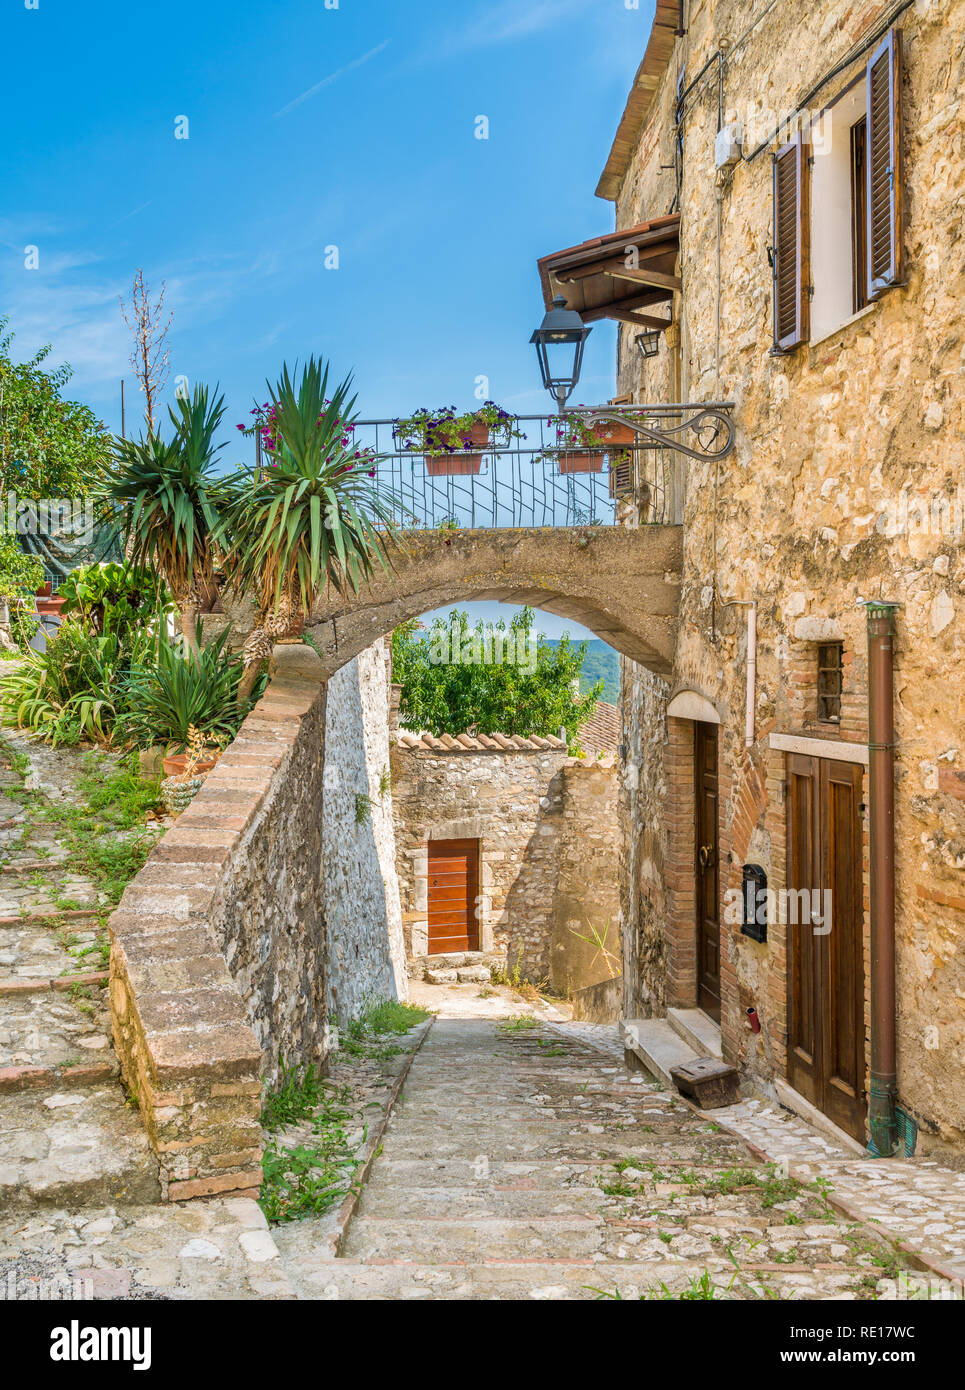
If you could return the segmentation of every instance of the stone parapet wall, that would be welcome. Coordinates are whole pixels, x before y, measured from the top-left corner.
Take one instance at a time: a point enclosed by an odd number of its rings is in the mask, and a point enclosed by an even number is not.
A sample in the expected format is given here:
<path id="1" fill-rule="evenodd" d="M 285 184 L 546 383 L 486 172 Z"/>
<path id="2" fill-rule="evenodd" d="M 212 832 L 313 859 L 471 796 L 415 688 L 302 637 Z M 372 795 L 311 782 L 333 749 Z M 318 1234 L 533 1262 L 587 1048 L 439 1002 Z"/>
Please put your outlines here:
<path id="1" fill-rule="evenodd" d="M 324 954 L 320 801 L 326 695 L 305 648 L 280 648 L 271 685 L 190 806 L 157 845 L 111 918 L 111 1002 L 115 1044 L 126 1084 L 137 1102 L 161 1167 L 162 1192 L 166 1200 L 259 1189 L 262 1133 L 259 1121 L 263 1075 L 276 1076 L 280 1057 L 310 1064 L 325 1055 Z M 319 801 L 306 792 L 315 783 Z"/>

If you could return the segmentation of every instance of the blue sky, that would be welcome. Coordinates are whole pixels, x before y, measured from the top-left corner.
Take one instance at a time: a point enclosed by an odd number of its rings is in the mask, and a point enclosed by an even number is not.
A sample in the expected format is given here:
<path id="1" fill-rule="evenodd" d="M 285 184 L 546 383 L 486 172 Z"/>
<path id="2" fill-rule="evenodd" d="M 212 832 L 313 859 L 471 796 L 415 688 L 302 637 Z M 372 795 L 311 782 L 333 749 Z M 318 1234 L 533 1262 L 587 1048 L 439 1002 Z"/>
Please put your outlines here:
<path id="1" fill-rule="evenodd" d="M 46 342 L 76 370 L 70 393 L 90 403 L 111 429 L 119 429 L 119 380 L 127 376 L 129 429 L 142 410 L 127 360 L 131 344 L 117 304 L 139 265 L 153 289 L 166 280 L 172 377 L 221 382 L 233 425 L 283 361 L 322 352 L 340 375 L 354 369 L 361 414 L 394 415 L 425 405 L 471 406 L 477 377 L 488 376 L 491 397 L 520 414 L 546 408 L 529 336 L 543 314 L 535 258 L 613 227 L 613 209 L 593 193 L 650 27 L 652 0 L 634 10 L 617 0 L 337 0 L 258 5 L 202 0 L 188 8 L 40 0 L 37 10 L 9 2 L 1 20 L 6 161 L 0 225 L 0 311 L 9 314 L 19 357 Z M 613 391 L 614 329 L 601 323 L 588 342 L 578 400 L 603 400 Z M 233 463 L 245 446 L 234 432 L 224 459 Z M 39 269 L 24 268 L 27 246 L 39 249 Z M 189 139 L 175 139 L 176 117 L 187 116 Z M 325 269 L 326 247 L 338 246 L 338 269 Z M 489 139 L 475 139 L 478 116 L 488 117 Z"/>

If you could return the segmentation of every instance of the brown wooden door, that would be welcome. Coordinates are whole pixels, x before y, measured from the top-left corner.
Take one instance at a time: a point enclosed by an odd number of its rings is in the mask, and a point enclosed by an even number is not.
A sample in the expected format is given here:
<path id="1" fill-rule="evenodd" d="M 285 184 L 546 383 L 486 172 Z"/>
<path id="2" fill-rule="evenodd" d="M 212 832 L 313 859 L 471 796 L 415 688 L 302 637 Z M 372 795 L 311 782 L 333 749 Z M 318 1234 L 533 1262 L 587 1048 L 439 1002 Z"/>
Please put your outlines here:
<path id="1" fill-rule="evenodd" d="M 695 726 L 695 770 L 696 836 L 695 857 L 697 928 L 697 966 L 698 1006 L 714 1019 L 720 1021 L 720 935 L 718 837 L 718 729 L 716 725 L 697 722 Z"/>
<path id="2" fill-rule="evenodd" d="M 434 954 L 478 949 L 478 921 L 476 907 L 478 884 L 479 840 L 430 840 L 428 846 L 428 952 Z"/>
<path id="3" fill-rule="evenodd" d="M 788 842 L 788 898 L 788 1078 L 791 1085 L 843 1129 L 862 1141 L 866 1133 L 862 847 L 860 811 L 863 771 L 860 765 L 793 754 L 788 756 L 787 828 Z"/>

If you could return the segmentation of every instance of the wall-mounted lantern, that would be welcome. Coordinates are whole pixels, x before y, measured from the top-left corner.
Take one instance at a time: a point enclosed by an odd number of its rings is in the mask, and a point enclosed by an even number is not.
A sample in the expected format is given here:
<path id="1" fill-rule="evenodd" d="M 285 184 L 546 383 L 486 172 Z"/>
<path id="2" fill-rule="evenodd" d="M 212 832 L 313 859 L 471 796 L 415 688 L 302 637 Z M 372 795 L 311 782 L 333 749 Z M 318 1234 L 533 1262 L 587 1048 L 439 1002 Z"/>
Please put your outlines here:
<path id="1" fill-rule="evenodd" d="M 660 339 L 660 332 L 656 330 L 648 330 L 637 335 L 635 340 L 642 355 L 645 359 L 653 358 L 658 354 Z"/>

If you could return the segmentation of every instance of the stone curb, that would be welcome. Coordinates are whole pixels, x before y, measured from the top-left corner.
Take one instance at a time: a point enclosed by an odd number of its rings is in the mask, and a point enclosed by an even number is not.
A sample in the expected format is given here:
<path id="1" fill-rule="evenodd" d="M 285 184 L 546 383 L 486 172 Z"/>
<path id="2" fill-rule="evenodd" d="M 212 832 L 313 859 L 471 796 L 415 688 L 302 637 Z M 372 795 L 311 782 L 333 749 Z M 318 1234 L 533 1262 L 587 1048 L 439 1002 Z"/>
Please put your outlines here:
<path id="1" fill-rule="evenodd" d="M 28 1091 L 55 1089 L 62 1087 L 79 1086 L 114 1079 L 118 1073 L 117 1066 L 107 1063 L 60 1068 L 25 1066 L 0 1067 L 0 1094 L 10 1094 Z"/>
<path id="2" fill-rule="evenodd" d="M 6 926 L 29 925 L 33 923 L 52 923 L 58 921 L 97 917 L 110 910 L 108 905 L 85 909 L 53 909 L 47 912 L 36 912 L 22 915 L 10 916 L 0 916 L 0 927 Z"/>
<path id="3" fill-rule="evenodd" d="M 0 980 L 0 998 L 25 994 L 51 992 L 65 992 L 75 985 L 91 985 L 105 983 L 109 978 L 109 971 L 103 971 L 76 975 L 70 975 L 48 978 L 44 977 L 6 980 Z"/>
<path id="4" fill-rule="evenodd" d="M 360 1166 L 353 1179 L 352 1187 L 331 1219 L 331 1228 L 320 1243 L 329 1246 L 331 1259 L 336 1259 L 340 1256 L 349 1227 L 371 1167 L 380 1147 L 397 1099 L 411 1068 L 412 1064 L 435 1020 L 434 1016 L 418 1027 L 421 1031 L 393 1082 L 380 1119 L 368 1136 Z"/>

